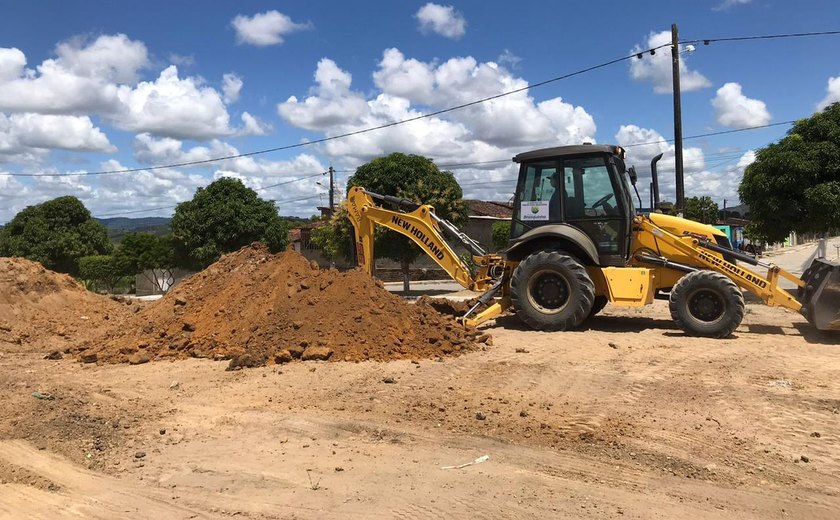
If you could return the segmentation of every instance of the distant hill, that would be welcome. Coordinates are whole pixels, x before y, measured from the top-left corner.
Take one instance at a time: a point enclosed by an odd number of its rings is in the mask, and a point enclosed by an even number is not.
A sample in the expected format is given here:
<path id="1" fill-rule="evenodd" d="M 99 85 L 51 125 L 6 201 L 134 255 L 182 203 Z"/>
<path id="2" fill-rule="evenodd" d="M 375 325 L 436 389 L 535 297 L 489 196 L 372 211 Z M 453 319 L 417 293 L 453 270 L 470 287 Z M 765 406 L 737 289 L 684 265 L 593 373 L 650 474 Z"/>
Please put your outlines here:
<path id="1" fill-rule="evenodd" d="M 128 231 L 132 231 L 160 226 L 169 226 L 172 218 L 166 217 L 146 217 L 138 218 L 117 217 L 113 218 L 94 218 L 109 229 L 123 229 Z"/>
<path id="2" fill-rule="evenodd" d="M 116 217 L 114 218 L 95 218 L 107 228 L 109 237 L 112 241 L 119 243 L 126 234 L 136 232 L 149 233 L 160 236 L 163 236 L 171 232 L 170 223 L 172 218 L 162 217 L 144 217 L 138 218 Z"/>
<path id="3" fill-rule="evenodd" d="M 109 237 L 114 243 L 119 243 L 126 234 L 131 233 L 149 233 L 160 236 L 164 236 L 171 233 L 171 218 L 165 217 L 144 217 L 138 218 L 117 217 L 113 218 L 94 218 L 107 228 Z M 312 219 L 290 216 L 282 216 L 280 217 L 289 221 L 293 226 L 309 222 Z"/>

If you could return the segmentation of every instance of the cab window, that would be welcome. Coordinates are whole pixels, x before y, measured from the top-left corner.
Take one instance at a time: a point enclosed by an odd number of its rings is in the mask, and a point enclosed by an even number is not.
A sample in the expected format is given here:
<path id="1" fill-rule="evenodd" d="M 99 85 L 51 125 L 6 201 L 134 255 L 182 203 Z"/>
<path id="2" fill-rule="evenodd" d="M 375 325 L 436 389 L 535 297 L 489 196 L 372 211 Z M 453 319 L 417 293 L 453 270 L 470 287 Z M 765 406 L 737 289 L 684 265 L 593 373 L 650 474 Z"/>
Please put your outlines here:
<path id="1" fill-rule="evenodd" d="M 566 220 L 572 220 L 610 216 L 620 216 L 620 210 L 615 191 L 605 157 L 594 157 L 590 158 L 574 159 L 564 161 L 564 188 L 566 199 Z"/>
<path id="2" fill-rule="evenodd" d="M 514 210 L 514 218 L 529 223 L 537 225 L 547 222 L 561 220 L 561 212 L 560 197 L 561 191 L 557 163 L 556 161 L 528 164 L 519 183 L 520 188 L 516 195 L 517 204 Z M 514 220 L 512 236 L 517 236 L 524 231 L 522 224 Z"/>

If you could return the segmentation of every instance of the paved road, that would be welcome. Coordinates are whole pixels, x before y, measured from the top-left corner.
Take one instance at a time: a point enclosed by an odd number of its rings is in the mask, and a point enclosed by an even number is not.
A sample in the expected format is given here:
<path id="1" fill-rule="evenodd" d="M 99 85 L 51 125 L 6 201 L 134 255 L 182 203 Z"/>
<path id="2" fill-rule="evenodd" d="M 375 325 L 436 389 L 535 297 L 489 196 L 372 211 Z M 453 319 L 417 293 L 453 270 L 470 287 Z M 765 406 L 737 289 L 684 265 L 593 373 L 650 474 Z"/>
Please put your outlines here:
<path id="1" fill-rule="evenodd" d="M 796 275 L 801 275 L 810 264 L 816 255 L 817 249 L 817 243 L 810 243 L 777 250 L 761 257 L 763 261 L 775 264 L 782 268 Z M 838 253 L 840 250 L 840 237 L 833 237 L 828 240 L 826 250 L 826 259 L 835 262 L 839 262 Z M 791 289 L 795 287 L 794 283 L 782 280 L 780 284 L 784 289 Z M 759 270 L 762 274 L 764 270 Z"/>

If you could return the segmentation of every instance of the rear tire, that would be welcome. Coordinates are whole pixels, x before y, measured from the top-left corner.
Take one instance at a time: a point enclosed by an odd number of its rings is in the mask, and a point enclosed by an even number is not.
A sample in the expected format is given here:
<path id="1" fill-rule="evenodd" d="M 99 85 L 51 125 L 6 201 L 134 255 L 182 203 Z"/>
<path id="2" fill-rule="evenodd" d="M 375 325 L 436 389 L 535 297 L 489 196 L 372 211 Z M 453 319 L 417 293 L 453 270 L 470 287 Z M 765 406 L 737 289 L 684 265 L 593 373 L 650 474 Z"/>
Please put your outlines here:
<path id="1" fill-rule="evenodd" d="M 676 283 L 671 292 L 669 306 L 672 318 L 679 328 L 689 335 L 714 338 L 728 337 L 741 323 L 745 310 L 743 294 L 733 281 L 721 273 L 705 270 L 688 273 Z"/>
<path id="2" fill-rule="evenodd" d="M 595 296 L 593 303 L 592 309 L 590 311 L 589 316 L 590 318 L 596 315 L 603 310 L 606 306 L 608 302 L 608 298 L 605 296 Z"/>
<path id="3" fill-rule="evenodd" d="M 594 285 L 584 266 L 570 256 L 558 251 L 540 251 L 527 256 L 515 269 L 510 282 L 512 306 L 521 320 L 536 330 L 555 331 L 569 330 L 578 326 L 588 318 L 593 307 L 594 296 Z"/>

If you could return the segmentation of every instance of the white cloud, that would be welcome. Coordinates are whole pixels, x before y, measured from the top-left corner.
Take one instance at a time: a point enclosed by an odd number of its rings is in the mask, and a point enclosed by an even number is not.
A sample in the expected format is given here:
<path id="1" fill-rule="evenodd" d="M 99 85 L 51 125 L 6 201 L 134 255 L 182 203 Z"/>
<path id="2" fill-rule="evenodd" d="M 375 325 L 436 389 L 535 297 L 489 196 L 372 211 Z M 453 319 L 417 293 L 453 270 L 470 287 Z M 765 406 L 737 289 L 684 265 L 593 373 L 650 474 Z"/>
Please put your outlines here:
<path id="1" fill-rule="evenodd" d="M 405 59 L 404 55 L 396 48 L 388 48 L 383 53 L 383 57 L 379 64 L 379 69 L 373 73 L 374 84 L 386 93 L 408 99 L 415 103 L 430 104 L 435 102 L 433 94 L 436 81 L 433 65 L 427 64 L 415 59 Z"/>
<path id="2" fill-rule="evenodd" d="M 0 113 L 0 154 L 21 154 L 34 149 L 59 149 L 75 151 L 113 152 L 117 149 L 110 143 L 107 137 L 100 129 L 95 127 L 88 116 L 46 115 L 27 113 L 8 116 Z"/>
<path id="3" fill-rule="evenodd" d="M 161 169 L 152 171 L 144 170 L 134 172 L 100 176 L 96 179 L 85 179 L 81 180 L 90 187 L 91 191 L 83 200 L 94 215 L 117 213 L 128 210 L 139 210 L 166 207 L 156 214 L 168 215 L 173 213 L 175 204 L 192 198 L 197 187 L 206 185 L 208 182 L 206 177 L 196 174 L 189 174 L 177 169 Z M 117 160 L 107 160 L 100 165 L 101 170 L 120 170 L 127 168 Z M 127 207 L 126 201 L 132 201 Z"/>
<path id="4" fill-rule="evenodd" d="M 250 17 L 238 15 L 231 22 L 236 32 L 238 44 L 249 44 L 257 46 L 266 46 L 284 43 L 283 37 L 290 33 L 310 28 L 312 24 L 306 23 L 296 23 L 288 16 L 275 10 L 271 10 L 264 13 L 260 13 Z"/>
<path id="5" fill-rule="evenodd" d="M 745 168 L 755 160 L 755 154 L 752 150 L 744 151 L 726 149 L 708 153 L 697 147 L 684 147 L 683 154 L 685 197 L 702 196 L 709 196 L 719 204 L 725 199 L 730 206 L 735 205 L 739 199 L 737 191 Z M 638 188 L 645 208 L 649 205 L 650 162 L 655 155 L 662 153 L 663 157 L 657 164 L 661 200 L 675 202 L 675 146 L 665 142 L 661 134 L 654 130 L 642 128 L 635 125 L 622 125 L 615 137 L 618 144 L 627 147 L 627 166 L 635 165 L 639 177 Z M 642 146 L 632 146 L 642 142 Z"/>
<path id="6" fill-rule="evenodd" d="M 267 135 L 272 130 L 272 126 L 268 123 L 247 112 L 243 112 L 241 115 L 241 119 L 243 123 L 243 127 L 236 134 L 241 136 L 254 135 L 260 136 Z"/>
<path id="7" fill-rule="evenodd" d="M 451 6 L 445 6 L 429 2 L 419 9 L 415 16 L 419 22 L 421 31 L 426 32 L 431 31 L 448 38 L 457 39 L 463 36 L 466 31 L 466 21 L 462 15 Z"/>
<path id="8" fill-rule="evenodd" d="M 649 129 L 630 124 L 621 126 L 615 136 L 617 144 L 626 147 L 627 156 L 626 163 L 628 167 L 634 165 L 639 175 L 639 181 L 637 185 L 644 205 L 648 205 L 650 174 L 650 163 L 654 156 L 662 153 L 664 157 L 657 163 L 658 177 L 660 189 L 660 199 L 674 202 L 676 193 L 675 166 L 675 146 L 666 142 L 661 134 L 653 129 Z M 695 193 L 688 189 L 694 178 L 703 178 L 706 164 L 703 149 L 692 147 L 684 147 L 683 152 L 684 185 L 686 189 L 686 196 L 703 195 L 710 194 L 706 192 L 701 194 Z"/>
<path id="9" fill-rule="evenodd" d="M 19 78 L 23 72 L 26 63 L 26 59 L 23 52 L 16 48 L 0 48 L 0 82 L 7 82 Z"/>
<path id="10" fill-rule="evenodd" d="M 134 157 L 139 163 L 151 165 L 184 163 L 198 161 L 205 161 L 222 157 L 239 155 L 240 151 L 235 147 L 217 139 L 212 140 L 207 146 L 195 146 L 184 150 L 182 141 L 171 138 L 157 138 L 149 134 L 140 134 L 135 137 L 134 146 Z M 273 161 L 250 156 L 199 165 L 202 168 L 214 168 L 217 172 L 221 171 L 234 172 L 248 178 L 271 178 L 281 176 L 293 176 L 297 174 L 309 174 L 325 171 L 326 167 L 312 155 L 304 153 L 288 161 Z"/>
<path id="11" fill-rule="evenodd" d="M 114 111 L 119 103 L 116 86 L 101 79 L 79 76 L 64 68 L 58 60 L 45 60 L 37 69 L 37 72 L 27 71 L 20 72 L 17 77 L 13 77 L 14 63 L 6 68 L 0 79 L 0 111 L 11 112 L 32 112 L 58 114 L 78 114 Z"/>
<path id="12" fill-rule="evenodd" d="M 753 0 L 723 0 L 722 3 L 712 8 L 713 11 L 720 11 L 727 10 L 733 7 L 740 5 L 744 5 L 749 3 Z"/>
<path id="13" fill-rule="evenodd" d="M 90 118 L 86 116 L 73 116 L 30 114 L 13 114 L 10 119 L 22 145 L 35 148 L 55 148 L 78 151 L 115 152 L 116 148 L 110 144 L 105 134 L 98 128 L 94 127 Z"/>
<path id="14" fill-rule="evenodd" d="M 382 92 L 369 99 L 351 88 L 351 76 L 330 60 L 322 60 L 315 75 L 316 85 L 303 103 L 293 97 L 278 106 L 278 113 L 289 123 L 331 136 L 419 117 L 424 113 L 412 105 L 423 105 L 432 110 L 491 96 L 519 88 L 524 91 L 440 116 L 427 118 L 326 143 L 322 148 L 329 155 L 354 166 L 380 155 L 396 151 L 419 154 L 453 162 L 485 161 L 489 159 L 508 158 L 524 149 L 593 140 L 595 125 L 593 118 L 583 109 L 555 97 L 538 103 L 527 93 L 527 82 L 514 76 L 493 62 L 479 63 L 472 57 L 454 58 L 440 64 L 408 59 L 397 49 L 388 49 L 373 76 L 375 84 Z"/>
<path id="15" fill-rule="evenodd" d="M 93 193 L 94 189 L 92 185 L 95 181 L 91 179 L 86 179 L 82 176 L 76 175 L 66 175 L 62 176 L 47 176 L 37 177 L 33 179 L 32 193 L 43 200 L 46 200 L 66 195 L 72 195 L 84 201 Z M 54 169 L 47 169 L 44 173 L 54 174 L 59 172 Z M 66 173 L 81 173 L 76 171 Z"/>
<path id="16" fill-rule="evenodd" d="M 325 177 L 321 172 L 326 172 L 327 166 L 314 156 L 307 153 L 302 153 L 288 160 L 275 161 L 253 157 L 241 157 L 215 163 L 195 166 L 202 169 L 213 168 L 213 178 L 232 177 L 240 179 L 249 187 L 258 191 L 259 195 L 266 199 L 285 201 L 292 199 L 307 199 L 277 204 L 283 214 L 308 215 L 315 213 L 314 208 L 320 201 L 307 198 L 326 190 L 315 182 L 326 184 Z M 185 149 L 182 142 L 171 138 L 155 138 L 147 134 L 141 134 L 136 137 L 134 145 L 134 158 L 142 163 L 151 165 L 193 162 L 240 154 L 239 150 L 227 143 L 217 140 L 211 141 L 208 146 L 197 146 Z M 211 182 L 204 177 L 204 185 Z"/>
<path id="17" fill-rule="evenodd" d="M 751 149 L 739 156 L 737 163 L 733 165 L 711 169 L 705 169 L 699 173 L 686 174 L 685 183 L 685 192 L 687 197 L 696 196 L 710 196 L 721 208 L 725 198 L 728 207 L 738 205 L 739 200 L 738 190 L 745 168 L 755 160 L 755 154 Z M 727 159 L 728 162 L 734 159 Z"/>
<path id="18" fill-rule="evenodd" d="M 831 104 L 836 102 L 840 102 L 840 76 L 829 78 L 826 89 L 827 91 L 826 97 L 817 105 L 817 110 L 822 111 Z"/>
<path id="19" fill-rule="evenodd" d="M 92 41 L 76 38 L 58 44 L 56 50 L 57 58 L 44 60 L 35 70 L 26 69 L 26 56 L 18 49 L 0 49 L 0 112 L 87 116 L 96 115 L 124 130 L 159 134 L 181 138 L 205 139 L 235 133 L 229 126 L 229 116 L 221 92 L 205 85 L 202 79 L 193 77 L 179 78 L 177 69 L 174 65 L 165 69 L 156 80 L 136 83 L 140 71 L 149 66 L 148 52 L 142 42 L 131 40 L 123 34 L 100 36 Z M 236 75 L 225 75 L 223 82 L 226 100 L 232 103 L 238 96 L 243 83 Z"/>
<path id="20" fill-rule="evenodd" d="M 243 80 L 237 75 L 233 73 L 227 73 L 223 75 L 223 83 L 222 90 L 224 94 L 224 101 L 228 104 L 236 102 L 239 98 L 241 89 L 243 85 Z"/>
<path id="21" fill-rule="evenodd" d="M 192 198 L 196 188 L 209 182 L 205 176 L 194 174 L 188 174 L 176 169 L 163 169 L 152 172 L 146 170 L 111 175 L 93 176 L 66 175 L 37 177 L 21 182 L 9 177 L 0 176 L 0 222 L 7 221 L 26 206 L 37 204 L 63 195 L 72 195 L 80 199 L 94 216 L 158 208 L 162 209 L 131 216 L 171 215 L 177 203 Z M 127 167 L 115 160 L 109 160 L 100 164 L 98 170 L 121 170 Z M 60 172 L 52 168 L 38 172 L 53 174 L 63 173 L 76 175 L 79 171 Z"/>
<path id="22" fill-rule="evenodd" d="M 56 50 L 57 58 L 44 60 L 35 70 L 25 69 L 26 57 L 19 49 L 0 49 L 0 110 L 8 112 L 35 112 L 45 114 L 77 114 L 104 113 L 116 110 L 119 103 L 116 83 L 133 84 L 137 79 L 139 71 L 149 66 L 148 52 L 142 42 L 130 40 L 123 34 L 99 36 L 94 42 L 76 38 L 58 44 Z"/>
<path id="23" fill-rule="evenodd" d="M 718 123 L 725 126 L 735 128 L 744 128 L 765 125 L 770 122 L 771 116 L 763 101 L 748 98 L 742 94 L 742 87 L 739 83 L 729 82 L 718 89 L 716 97 L 711 102 L 715 110 Z"/>
<path id="24" fill-rule="evenodd" d="M 142 82 L 134 88 L 120 86 L 118 95 L 122 104 L 120 112 L 111 117 L 120 129 L 142 133 L 147 132 L 157 135 L 185 139 L 205 139 L 232 134 L 233 130 L 229 126 L 229 116 L 221 95 L 215 89 L 203 85 L 201 79 L 190 77 L 179 79 L 177 67 L 172 65 L 163 70 L 155 82 Z"/>
<path id="25" fill-rule="evenodd" d="M 321 146 L 325 153 L 350 166 L 356 166 L 374 157 L 396 151 L 418 154 L 454 162 L 482 161 L 511 157 L 524 149 L 594 140 L 595 122 L 583 108 L 572 105 L 559 98 L 537 102 L 527 94 L 527 82 L 514 76 L 493 62 L 479 63 L 472 57 L 450 59 L 440 64 L 408 59 L 397 49 L 387 49 L 373 77 L 380 93 L 369 99 L 351 88 L 351 76 L 330 60 L 321 60 L 315 75 L 316 83 L 307 99 L 301 103 L 294 97 L 278 106 L 279 115 L 292 125 L 323 132 L 329 136 L 375 127 L 422 116 L 424 112 L 412 105 L 422 105 L 434 110 L 499 94 L 519 88 L 523 91 L 464 109 L 437 116 L 329 142 Z"/>
<path id="26" fill-rule="evenodd" d="M 56 48 L 58 59 L 63 68 L 76 75 L 127 84 L 135 83 L 138 78 L 138 71 L 149 66 L 149 60 L 147 50 L 144 44 L 139 41 L 133 41 L 123 34 L 103 35 L 88 44 L 85 39 L 77 38 L 58 44 Z"/>
<path id="27" fill-rule="evenodd" d="M 28 187 L 19 181 L 14 177 L 10 176 L 8 171 L 0 170 L 0 203 L 0 222 L 8 222 L 18 212 L 24 208 L 30 195 Z"/>
<path id="28" fill-rule="evenodd" d="M 319 61 L 315 75 L 316 87 L 313 88 L 312 95 L 306 98 L 303 102 L 299 102 L 295 96 L 291 96 L 287 101 L 277 106 L 278 114 L 292 125 L 311 130 L 322 130 L 340 124 L 346 124 L 358 120 L 367 110 L 367 105 L 363 96 L 359 93 L 349 91 L 352 76 L 347 72 L 341 70 L 332 60 L 325 58 Z"/>
<path id="29" fill-rule="evenodd" d="M 654 55 L 643 53 L 641 59 L 635 58 L 630 61 L 630 72 L 633 79 L 639 81 L 649 81 L 653 84 L 655 93 L 665 94 L 673 92 L 671 48 L 667 46 L 656 50 Z M 711 82 L 699 72 L 689 70 L 686 63 L 687 56 L 684 52 L 680 58 L 680 90 L 686 92 L 711 87 Z M 640 53 L 649 48 L 651 49 L 671 43 L 671 34 L 669 30 L 657 33 L 649 33 L 645 47 L 636 45 L 631 52 L 635 54 Z"/>

